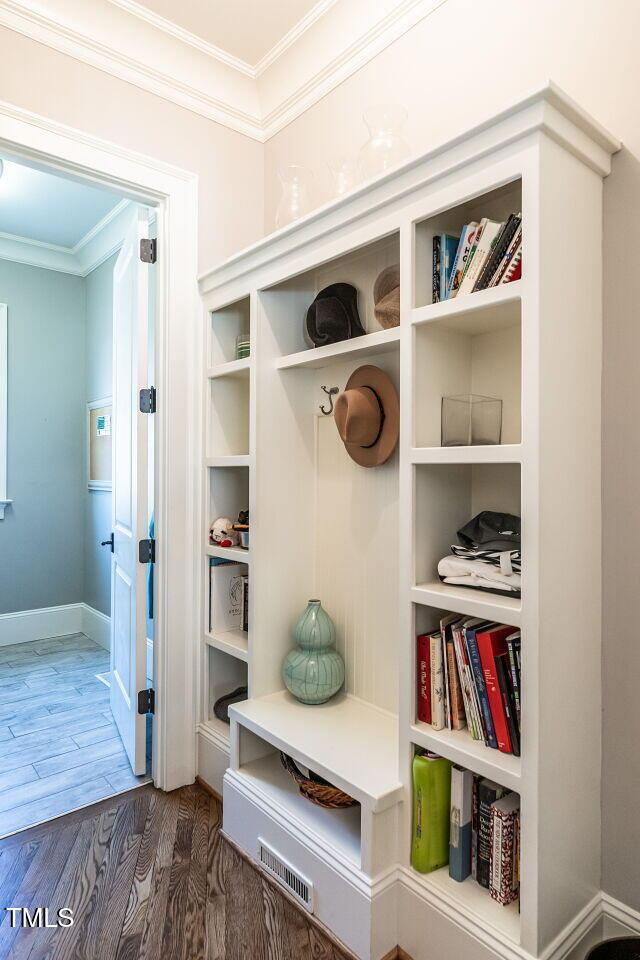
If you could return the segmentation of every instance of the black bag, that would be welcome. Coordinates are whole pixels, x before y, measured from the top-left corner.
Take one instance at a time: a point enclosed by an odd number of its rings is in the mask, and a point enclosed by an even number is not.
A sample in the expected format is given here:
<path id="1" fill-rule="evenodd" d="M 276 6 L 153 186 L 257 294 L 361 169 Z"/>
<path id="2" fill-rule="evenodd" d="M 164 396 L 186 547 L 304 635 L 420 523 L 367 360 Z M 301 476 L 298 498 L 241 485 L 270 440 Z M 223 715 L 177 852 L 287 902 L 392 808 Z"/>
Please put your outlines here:
<path id="1" fill-rule="evenodd" d="M 457 532 L 460 544 L 469 548 L 492 551 L 520 551 L 520 543 L 521 521 L 519 517 L 505 513 L 501 513 L 490 511 L 482 511 Z"/>

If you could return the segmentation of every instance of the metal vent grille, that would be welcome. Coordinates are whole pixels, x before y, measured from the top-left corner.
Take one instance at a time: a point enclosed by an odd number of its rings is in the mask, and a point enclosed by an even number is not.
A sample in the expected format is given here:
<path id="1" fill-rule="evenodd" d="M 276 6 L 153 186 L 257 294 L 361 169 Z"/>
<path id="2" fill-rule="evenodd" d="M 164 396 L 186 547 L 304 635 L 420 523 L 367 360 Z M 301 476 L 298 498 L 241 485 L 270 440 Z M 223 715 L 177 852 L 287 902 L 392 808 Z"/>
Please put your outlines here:
<path id="1" fill-rule="evenodd" d="M 313 913 L 313 885 L 259 837 L 258 841 L 260 862 L 268 871 L 274 877 L 310 912 Z"/>

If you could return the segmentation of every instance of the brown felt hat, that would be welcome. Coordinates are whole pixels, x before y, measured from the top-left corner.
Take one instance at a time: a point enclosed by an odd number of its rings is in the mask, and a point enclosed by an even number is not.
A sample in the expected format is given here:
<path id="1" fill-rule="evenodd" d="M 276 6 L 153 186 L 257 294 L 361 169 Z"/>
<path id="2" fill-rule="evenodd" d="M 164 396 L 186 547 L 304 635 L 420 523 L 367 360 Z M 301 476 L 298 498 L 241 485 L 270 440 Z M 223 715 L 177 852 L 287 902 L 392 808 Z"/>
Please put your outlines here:
<path id="1" fill-rule="evenodd" d="M 396 388 L 387 374 L 377 366 L 366 365 L 358 368 L 350 377 L 343 392 L 337 398 L 334 408 L 334 417 L 338 431 L 348 453 L 356 463 L 366 467 L 378 466 L 386 462 L 395 450 L 399 434 L 399 400 Z"/>
<path id="2" fill-rule="evenodd" d="M 385 268 L 378 276 L 374 285 L 374 315 L 383 328 L 388 329 L 399 325 L 400 321 L 400 269 L 398 264 Z"/>

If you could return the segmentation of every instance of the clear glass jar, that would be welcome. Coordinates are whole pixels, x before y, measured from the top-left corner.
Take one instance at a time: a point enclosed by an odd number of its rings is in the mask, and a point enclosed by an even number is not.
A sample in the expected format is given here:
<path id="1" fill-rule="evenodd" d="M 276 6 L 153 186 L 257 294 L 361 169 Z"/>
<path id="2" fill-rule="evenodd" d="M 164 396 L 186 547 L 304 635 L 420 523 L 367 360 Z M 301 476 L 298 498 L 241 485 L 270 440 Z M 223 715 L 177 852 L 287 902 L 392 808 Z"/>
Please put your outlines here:
<path id="1" fill-rule="evenodd" d="M 487 445 L 500 444 L 502 424 L 502 399 L 478 395 L 469 394 L 465 395 L 442 397 L 442 432 L 441 443 L 443 447 L 471 445 Z"/>
<path id="2" fill-rule="evenodd" d="M 310 192 L 311 176 L 308 170 L 302 166 L 295 164 L 289 164 L 277 173 L 281 184 L 282 194 L 276 212 L 276 227 L 281 228 L 305 215 L 311 209 L 310 198 Z"/>
<path id="3" fill-rule="evenodd" d="M 402 135 L 402 128 L 407 118 L 407 111 L 401 105 L 380 105 L 369 109 L 362 117 L 369 131 L 369 139 L 359 152 L 358 165 L 361 178 L 366 181 L 380 175 L 396 166 L 410 154 L 410 148 Z"/>
<path id="4" fill-rule="evenodd" d="M 334 196 L 339 197 L 346 195 L 354 189 L 358 182 L 358 171 L 356 162 L 353 158 L 344 156 L 335 158 L 328 162 L 328 167 L 332 177 L 334 190 L 333 192 Z"/>

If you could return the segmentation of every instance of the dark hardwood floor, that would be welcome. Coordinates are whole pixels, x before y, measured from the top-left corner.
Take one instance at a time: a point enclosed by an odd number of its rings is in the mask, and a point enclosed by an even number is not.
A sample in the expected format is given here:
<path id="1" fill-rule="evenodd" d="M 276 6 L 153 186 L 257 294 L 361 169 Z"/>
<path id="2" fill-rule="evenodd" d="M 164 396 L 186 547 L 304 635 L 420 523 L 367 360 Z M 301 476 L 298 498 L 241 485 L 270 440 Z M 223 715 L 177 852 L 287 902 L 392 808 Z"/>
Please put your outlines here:
<path id="1" fill-rule="evenodd" d="M 257 870 L 242 858 L 221 836 L 221 804 L 197 784 L 166 795 L 148 785 L 0 841 L 0 959 L 5 960 L 202 960 L 347 960 L 344 954 Z M 62 906 L 72 909 L 74 918 L 73 926 L 40 928 L 12 928 L 5 907 L 47 907 L 51 924 Z"/>

